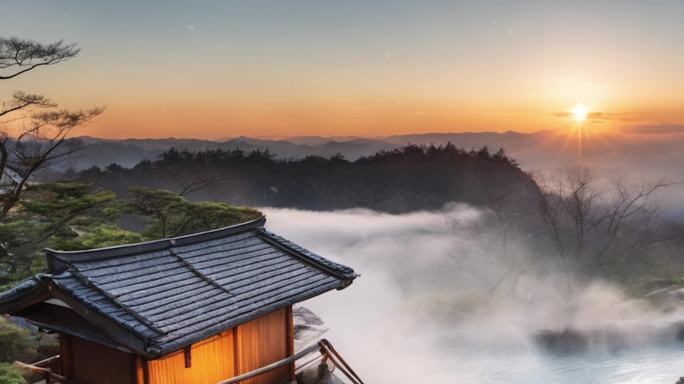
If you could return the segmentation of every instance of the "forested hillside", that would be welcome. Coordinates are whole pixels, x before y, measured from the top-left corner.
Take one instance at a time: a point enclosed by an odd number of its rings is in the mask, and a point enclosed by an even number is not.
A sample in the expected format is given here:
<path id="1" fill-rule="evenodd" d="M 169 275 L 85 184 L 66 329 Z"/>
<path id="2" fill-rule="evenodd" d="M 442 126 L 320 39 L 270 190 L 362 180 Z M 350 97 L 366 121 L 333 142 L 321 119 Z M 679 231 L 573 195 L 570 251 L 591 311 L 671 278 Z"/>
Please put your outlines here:
<path id="1" fill-rule="evenodd" d="M 339 155 L 327 158 L 311 156 L 295 160 L 279 159 L 265 151 L 244 152 L 240 150 L 209 149 L 197 152 L 173 149 L 166 151 L 155 161 L 143 161 L 129 169 L 113 164 L 102 169 L 95 167 L 69 177 L 88 182 L 124 196 L 132 185 L 176 191 L 190 200 L 210 200 L 248 206 L 288 207 L 319 210 L 341 209 L 361 207 L 390 212 L 404 212 L 423 209 L 438 209 L 450 202 L 460 202 L 489 207 L 504 196 L 523 197 L 536 189 L 534 182 L 518 165 L 501 150 L 493 154 L 485 147 L 476 151 L 465 151 L 448 144 L 444 146 L 407 146 L 350 161 Z"/>

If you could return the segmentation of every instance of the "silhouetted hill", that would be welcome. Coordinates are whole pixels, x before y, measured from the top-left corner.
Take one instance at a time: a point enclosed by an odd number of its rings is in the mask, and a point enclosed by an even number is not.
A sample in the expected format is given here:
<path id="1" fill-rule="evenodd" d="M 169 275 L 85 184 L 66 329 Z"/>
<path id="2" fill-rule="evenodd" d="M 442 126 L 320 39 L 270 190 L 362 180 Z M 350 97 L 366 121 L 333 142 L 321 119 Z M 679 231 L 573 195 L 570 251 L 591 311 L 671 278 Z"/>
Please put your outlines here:
<path id="1" fill-rule="evenodd" d="M 364 156 L 369 156 L 381 150 L 392 150 L 409 144 L 426 145 L 444 145 L 449 142 L 460 148 L 468 150 L 485 146 L 492 148 L 504 148 L 527 172 L 564 170 L 578 161 L 577 139 L 570 130 L 557 130 L 525 133 L 511 131 L 501 133 L 489 132 L 427 133 L 370 138 L 306 136 L 275 140 L 241 137 L 220 141 L 169 138 L 165 139 L 146 139 L 108 140 L 86 137 L 77 139 L 83 142 L 83 149 L 69 161 L 58 164 L 58 169 L 72 168 L 80 170 L 94 166 L 104 167 L 113 162 L 125 167 L 131 167 L 143 160 L 157 160 L 161 153 L 173 147 L 193 151 L 209 149 L 241 150 L 247 152 L 258 150 L 266 151 L 282 159 L 301 159 L 307 156 L 329 157 L 339 154 L 352 161 Z M 684 155 L 684 140 L 680 140 L 684 133 L 673 133 L 661 134 L 648 131 L 624 132 L 602 131 L 600 127 L 587 127 L 589 133 L 583 143 L 582 163 L 600 174 L 609 175 L 624 173 L 638 178 L 677 181 L 684 180 L 681 165 Z"/>
<path id="2" fill-rule="evenodd" d="M 408 144 L 429 145 L 444 145 L 449 142 L 466 149 L 488 146 L 492 148 L 503 148 L 524 146 L 529 135 L 511 132 L 503 133 L 485 132 L 481 133 L 441 133 L 404 135 L 374 138 L 305 136 L 277 140 L 240 137 L 217 141 L 181 138 L 112 140 L 89 137 L 74 138 L 82 143 L 83 149 L 69 161 L 59 165 L 60 170 L 70 167 L 80 170 L 94 166 L 104 167 L 114 162 L 125 167 L 131 167 L 143 160 L 156 160 L 161 153 L 171 148 L 184 149 L 191 151 L 210 149 L 240 150 L 248 152 L 256 150 L 266 150 L 280 158 L 289 159 L 299 159 L 308 156 L 317 156 L 328 157 L 340 154 L 346 158 L 352 160 L 371 155 L 379 151 L 395 149 Z"/>
<path id="3" fill-rule="evenodd" d="M 234 205 L 288 207 L 319 210 L 329 210 L 362 207 L 391 212 L 401 212 L 425 209 L 438 209 L 450 202 L 461 202 L 479 206 L 487 206 L 500 203 L 502 199 L 529 200 L 537 185 L 502 151 L 492 154 L 485 148 L 475 151 L 465 151 L 448 144 L 443 146 L 406 146 L 398 149 L 383 151 L 351 161 L 339 156 L 328 157 L 308 156 L 301 159 L 278 159 L 268 152 L 218 148 L 197 152 L 173 149 L 161 154 L 159 160 L 153 161 L 146 160 L 129 169 L 113 165 L 104 169 L 94 168 L 83 171 L 77 177 L 125 196 L 130 187 L 139 186 L 165 189 L 179 192 L 192 199 L 223 201 Z"/>

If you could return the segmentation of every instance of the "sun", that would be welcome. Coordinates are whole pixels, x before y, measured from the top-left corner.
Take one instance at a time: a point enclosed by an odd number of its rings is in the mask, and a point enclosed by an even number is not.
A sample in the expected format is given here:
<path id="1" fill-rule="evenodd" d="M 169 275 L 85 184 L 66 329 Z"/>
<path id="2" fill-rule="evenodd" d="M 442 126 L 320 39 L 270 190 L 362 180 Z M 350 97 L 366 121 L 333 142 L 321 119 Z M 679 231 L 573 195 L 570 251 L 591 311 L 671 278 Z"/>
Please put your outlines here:
<path id="1" fill-rule="evenodd" d="M 574 118 L 577 122 L 582 122 L 586 120 L 588 115 L 588 111 L 587 107 L 580 103 L 578 103 L 572 108 L 571 112 Z"/>

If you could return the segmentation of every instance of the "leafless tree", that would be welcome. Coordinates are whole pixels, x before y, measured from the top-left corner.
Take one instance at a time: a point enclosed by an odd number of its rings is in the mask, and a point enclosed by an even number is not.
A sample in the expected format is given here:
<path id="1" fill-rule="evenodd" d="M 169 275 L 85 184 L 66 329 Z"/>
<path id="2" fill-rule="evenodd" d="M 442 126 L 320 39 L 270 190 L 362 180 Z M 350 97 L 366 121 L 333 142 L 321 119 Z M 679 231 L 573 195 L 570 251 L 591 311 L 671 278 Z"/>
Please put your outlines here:
<path id="1" fill-rule="evenodd" d="M 77 111 L 60 110 L 57 104 L 46 97 L 17 91 L 10 100 L 0 103 L 0 223 L 4 220 L 19 200 L 22 192 L 28 187 L 28 182 L 37 172 L 74 152 L 77 148 L 68 139 L 72 129 L 90 120 L 102 112 L 101 108 Z M 79 52 L 75 45 L 66 44 L 61 41 L 45 44 L 14 37 L 0 39 L 0 80 L 10 80 L 42 66 L 53 65 L 75 57 Z"/>
<path id="2" fill-rule="evenodd" d="M 600 266 L 608 255 L 646 247 L 667 240 L 669 235 L 658 233 L 656 227 L 661 218 L 659 206 L 653 200 L 655 193 L 675 183 L 660 182 L 641 184 L 629 183 L 625 177 L 616 177 L 612 179 L 599 179 L 586 167 L 571 168 L 562 180 L 537 177 L 537 182 L 541 188 L 538 194 L 537 218 L 549 236 L 554 249 L 567 265 L 586 270 Z"/>

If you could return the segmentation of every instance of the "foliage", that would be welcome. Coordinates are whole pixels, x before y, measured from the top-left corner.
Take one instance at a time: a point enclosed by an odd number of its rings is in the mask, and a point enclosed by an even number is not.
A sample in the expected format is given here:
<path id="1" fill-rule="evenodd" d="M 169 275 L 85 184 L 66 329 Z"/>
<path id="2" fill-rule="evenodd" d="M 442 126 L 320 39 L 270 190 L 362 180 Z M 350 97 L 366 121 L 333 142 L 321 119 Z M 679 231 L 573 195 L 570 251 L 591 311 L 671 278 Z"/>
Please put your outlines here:
<path id="1" fill-rule="evenodd" d="M 234 207 L 223 203 L 207 202 L 201 202 L 197 203 L 188 201 L 176 193 L 170 191 L 136 187 L 130 189 L 127 207 L 129 212 L 142 218 L 146 225 L 142 235 L 148 239 L 153 239 L 177 236 L 204 231 L 227 226 L 254 219 L 261 215 L 258 211 L 247 208 Z"/>
<path id="2" fill-rule="evenodd" d="M 140 241 L 141 235 L 116 227 L 116 222 L 121 212 L 121 206 L 112 192 L 93 189 L 91 185 L 73 182 L 60 182 L 58 183 L 37 185 L 26 191 L 16 209 L 0 227 L 0 236 L 3 240 L 0 256 L 0 284 L 19 279 L 44 269 L 44 259 L 41 252 L 42 248 L 49 247 L 67 250 L 85 249 L 100 246 L 108 246 Z"/>
<path id="3" fill-rule="evenodd" d="M 81 234 L 77 237 L 59 242 L 56 248 L 61 250 L 68 251 L 107 247 L 140 242 L 144 240 L 143 236 L 137 232 L 128 231 L 113 225 L 102 225 L 94 228 L 87 232 Z"/>
<path id="4" fill-rule="evenodd" d="M 103 169 L 95 167 L 81 172 L 77 179 L 90 182 L 124 196 L 130 187 L 135 186 L 173 191 L 193 200 L 209 200 L 246 206 L 268 206 L 323 210 L 363 207 L 390 212 L 404 212 L 423 209 L 440 209 L 447 203 L 454 201 L 468 203 L 479 206 L 488 206 L 489 199 L 483 189 L 522 196 L 525 189 L 535 189 L 535 183 L 501 150 L 493 154 L 486 148 L 467 151 L 448 144 L 444 146 L 423 146 L 411 145 L 350 161 L 338 155 L 328 158 L 312 156 L 297 160 L 277 159 L 267 151 L 251 151 L 212 149 L 196 152 L 171 148 L 155 161 L 143 161 L 131 169 L 110 166 Z"/>
<path id="5" fill-rule="evenodd" d="M 9 363 L 0 363 L 0 383 L 5 384 L 24 384 L 27 382 L 23 378 L 20 372 Z"/>
<path id="6" fill-rule="evenodd" d="M 22 361 L 29 361 L 35 357 L 35 353 L 36 347 L 32 338 L 28 330 L 25 329 L 12 324 L 0 316 L 0 344 L 3 348 L 0 348 L 0 362 L 12 362 L 17 360 Z"/>

